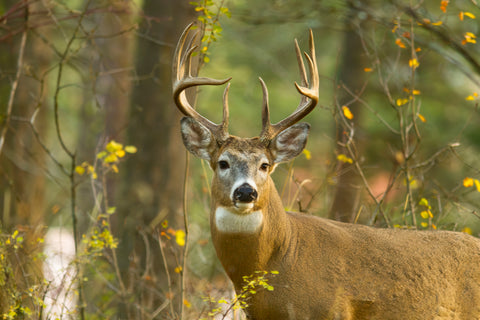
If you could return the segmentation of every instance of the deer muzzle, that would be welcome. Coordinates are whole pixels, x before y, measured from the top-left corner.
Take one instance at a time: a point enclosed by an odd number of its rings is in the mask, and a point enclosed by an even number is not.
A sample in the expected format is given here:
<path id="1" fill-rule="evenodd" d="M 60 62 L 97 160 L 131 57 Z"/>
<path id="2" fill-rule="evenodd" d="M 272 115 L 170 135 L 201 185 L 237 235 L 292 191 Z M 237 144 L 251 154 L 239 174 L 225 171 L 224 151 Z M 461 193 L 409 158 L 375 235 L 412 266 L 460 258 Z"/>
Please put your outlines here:
<path id="1" fill-rule="evenodd" d="M 245 203 L 251 203 L 257 200 L 258 194 L 256 190 L 249 184 L 248 183 L 244 183 L 234 190 L 233 194 L 234 202 L 236 203 L 240 202 Z"/>

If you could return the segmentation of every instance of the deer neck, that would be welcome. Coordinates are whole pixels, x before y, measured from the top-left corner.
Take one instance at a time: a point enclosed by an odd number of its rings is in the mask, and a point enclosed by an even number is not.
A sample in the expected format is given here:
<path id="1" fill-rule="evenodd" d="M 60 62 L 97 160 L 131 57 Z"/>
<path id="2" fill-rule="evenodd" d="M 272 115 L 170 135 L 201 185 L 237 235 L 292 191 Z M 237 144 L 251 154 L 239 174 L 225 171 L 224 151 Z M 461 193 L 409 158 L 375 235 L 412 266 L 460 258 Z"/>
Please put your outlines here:
<path id="1" fill-rule="evenodd" d="M 230 278 L 238 289 L 242 286 L 243 276 L 251 275 L 256 271 L 268 270 L 273 253 L 277 252 L 283 244 L 287 243 L 290 232 L 287 216 L 285 212 L 279 195 L 270 177 L 267 184 L 265 200 L 251 212 L 244 214 L 240 214 L 214 201 L 211 214 L 211 228 L 212 238 L 218 257 Z"/>

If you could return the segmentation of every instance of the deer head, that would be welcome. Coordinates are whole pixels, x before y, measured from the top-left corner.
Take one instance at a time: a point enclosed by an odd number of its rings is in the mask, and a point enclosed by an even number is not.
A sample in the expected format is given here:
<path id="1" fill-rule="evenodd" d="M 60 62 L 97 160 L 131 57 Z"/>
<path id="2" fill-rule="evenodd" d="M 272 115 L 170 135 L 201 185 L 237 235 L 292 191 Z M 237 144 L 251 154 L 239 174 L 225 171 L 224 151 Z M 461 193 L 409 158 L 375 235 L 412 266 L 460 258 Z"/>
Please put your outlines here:
<path id="1" fill-rule="evenodd" d="M 173 73 L 175 77 L 173 83 L 174 99 L 181 112 L 186 115 L 181 122 L 181 129 L 183 141 L 187 149 L 196 156 L 208 161 L 215 174 L 213 186 L 217 203 L 223 207 L 231 209 L 239 214 L 243 214 L 258 210 L 265 204 L 265 197 L 269 196 L 265 188 L 268 184 L 268 177 L 277 164 L 291 160 L 302 152 L 306 144 L 309 128 L 307 123 L 296 123 L 313 110 L 318 100 L 318 74 L 312 33 L 310 31 L 310 54 L 305 53 L 310 73 L 310 84 L 308 80 L 304 64 L 297 41 L 295 45 L 301 77 L 301 84 L 294 83 L 301 96 L 300 103 L 294 112 L 283 120 L 275 124 L 270 123 L 270 114 L 268 100 L 268 91 L 264 81 L 260 78 L 263 95 L 262 118 L 262 129 L 259 137 L 251 138 L 242 138 L 231 136 L 228 132 L 228 96 L 229 84 L 225 89 L 223 101 L 223 121 L 219 124 L 215 124 L 198 113 L 187 100 L 184 90 L 190 87 L 204 85 L 223 85 L 231 79 L 218 80 L 209 78 L 191 76 L 191 58 L 196 46 L 191 46 L 197 36 L 189 37 L 191 25 L 182 34 L 176 50 Z"/>

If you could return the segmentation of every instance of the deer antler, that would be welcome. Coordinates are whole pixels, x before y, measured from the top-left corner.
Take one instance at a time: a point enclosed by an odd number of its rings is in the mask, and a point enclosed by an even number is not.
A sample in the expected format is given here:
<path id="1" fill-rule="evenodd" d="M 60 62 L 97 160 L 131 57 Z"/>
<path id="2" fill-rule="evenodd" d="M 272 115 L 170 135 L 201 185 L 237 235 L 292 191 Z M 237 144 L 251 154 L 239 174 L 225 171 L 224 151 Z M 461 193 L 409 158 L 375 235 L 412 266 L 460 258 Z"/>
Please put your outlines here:
<path id="1" fill-rule="evenodd" d="M 294 82 L 297 89 L 302 96 L 299 104 L 295 111 L 290 116 L 275 124 L 270 124 L 270 115 L 268 103 L 268 91 L 264 82 L 260 77 L 260 82 L 262 86 L 263 96 L 262 119 L 262 130 L 260 135 L 260 139 L 267 144 L 279 133 L 299 121 L 312 111 L 318 102 L 319 92 L 319 78 L 316 59 L 314 43 L 312 30 L 310 30 L 309 44 L 310 48 L 310 54 L 304 53 L 308 62 L 311 84 L 309 84 L 304 64 L 298 44 L 297 40 L 295 38 L 295 46 L 301 78 L 301 86 Z"/>
<path id="2" fill-rule="evenodd" d="M 176 47 L 174 55 L 174 60 L 172 73 L 173 79 L 173 94 L 174 100 L 178 108 L 184 115 L 192 117 L 206 127 L 214 136 L 220 142 L 225 141 L 228 137 L 228 95 L 229 85 L 225 88 L 223 99 L 223 119 L 220 124 L 216 124 L 199 114 L 189 102 L 184 91 L 188 88 L 203 85 L 222 85 L 229 81 L 231 78 L 220 80 L 209 78 L 192 76 L 191 71 L 191 60 L 192 54 L 197 47 L 193 45 L 198 35 L 198 31 L 194 33 L 187 42 L 188 35 L 192 29 L 193 24 L 191 22 L 183 32 Z"/>

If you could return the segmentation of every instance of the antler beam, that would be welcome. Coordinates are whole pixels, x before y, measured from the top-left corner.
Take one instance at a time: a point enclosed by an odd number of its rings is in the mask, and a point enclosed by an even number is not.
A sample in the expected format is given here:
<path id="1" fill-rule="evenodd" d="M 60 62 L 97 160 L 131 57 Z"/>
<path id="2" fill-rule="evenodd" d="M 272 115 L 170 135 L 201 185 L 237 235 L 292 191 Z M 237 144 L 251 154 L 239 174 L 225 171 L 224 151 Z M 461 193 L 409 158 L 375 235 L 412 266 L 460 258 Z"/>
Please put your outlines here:
<path id="1" fill-rule="evenodd" d="M 316 59 L 314 43 L 312 30 L 310 30 L 309 44 L 310 50 L 310 54 L 304 52 L 309 68 L 310 84 L 309 84 L 304 64 L 297 40 L 295 38 L 295 46 L 301 79 L 301 86 L 294 82 L 297 89 L 302 96 L 299 104 L 295 111 L 290 116 L 275 124 L 270 124 L 270 115 L 268 103 L 268 91 L 264 82 L 260 77 L 260 82 L 262 86 L 263 96 L 262 119 L 262 130 L 259 138 L 267 144 L 277 135 L 282 131 L 298 122 L 312 111 L 318 102 L 319 94 L 319 78 Z"/>
<path id="2" fill-rule="evenodd" d="M 173 97 L 178 109 L 185 115 L 193 118 L 209 129 L 218 142 L 225 141 L 228 137 L 228 96 L 229 84 L 224 91 L 223 115 L 223 119 L 220 124 L 216 124 L 211 121 L 200 114 L 195 109 L 189 102 L 184 91 L 188 88 L 203 85 L 222 85 L 229 81 L 231 78 L 220 80 L 209 78 L 192 76 L 191 71 L 191 58 L 194 51 L 197 47 L 194 43 L 198 36 L 198 30 L 189 38 L 190 31 L 192 31 L 193 23 L 190 23 L 182 34 L 175 50 L 172 74 Z"/>

